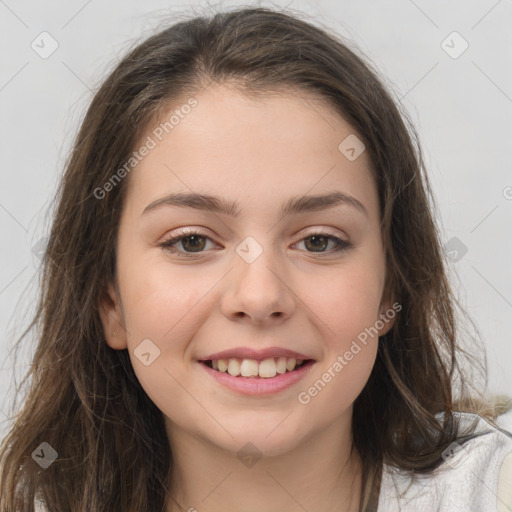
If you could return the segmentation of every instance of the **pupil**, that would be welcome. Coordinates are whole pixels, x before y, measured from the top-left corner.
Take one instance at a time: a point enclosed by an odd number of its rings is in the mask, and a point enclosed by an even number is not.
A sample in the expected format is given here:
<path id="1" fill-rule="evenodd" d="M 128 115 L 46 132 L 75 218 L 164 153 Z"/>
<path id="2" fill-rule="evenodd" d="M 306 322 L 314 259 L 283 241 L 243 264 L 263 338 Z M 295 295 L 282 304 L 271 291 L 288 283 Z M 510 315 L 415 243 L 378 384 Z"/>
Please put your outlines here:
<path id="1" fill-rule="evenodd" d="M 306 241 L 306 246 L 308 240 L 314 241 L 313 242 L 313 247 L 319 248 L 319 246 L 314 243 L 315 241 L 319 241 L 323 242 L 323 247 L 320 248 L 325 249 L 326 243 L 327 238 L 324 236 L 310 236 Z"/>
<path id="2" fill-rule="evenodd" d="M 202 236 L 198 235 L 190 235 L 183 239 L 184 246 L 189 246 L 184 248 L 191 248 L 193 249 L 196 248 L 202 249 L 204 246 L 204 239 Z M 203 242 L 202 246 L 200 243 L 198 246 L 198 241 L 203 238 Z M 192 244 L 187 243 L 191 240 L 192 240 Z"/>
<path id="3" fill-rule="evenodd" d="M 204 237 L 200 235 L 190 235 L 183 239 L 182 243 L 185 249 L 197 249 L 201 250 L 204 249 Z M 310 245 L 310 248 L 324 250 L 328 243 L 327 237 L 323 236 L 311 236 L 306 239 L 306 245 Z"/>

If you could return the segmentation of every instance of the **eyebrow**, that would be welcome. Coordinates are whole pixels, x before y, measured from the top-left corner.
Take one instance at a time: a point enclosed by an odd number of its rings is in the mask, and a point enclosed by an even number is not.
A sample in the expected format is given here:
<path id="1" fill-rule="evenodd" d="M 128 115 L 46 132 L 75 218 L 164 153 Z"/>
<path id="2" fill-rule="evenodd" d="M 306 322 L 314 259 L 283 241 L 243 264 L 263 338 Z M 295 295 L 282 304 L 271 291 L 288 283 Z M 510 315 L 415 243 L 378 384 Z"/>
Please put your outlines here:
<path id="1" fill-rule="evenodd" d="M 167 205 L 208 211 L 227 215 L 236 218 L 240 216 L 239 204 L 236 200 L 231 202 L 219 197 L 205 194 L 193 193 L 174 193 L 157 200 L 146 206 L 141 215 L 143 215 Z M 364 214 L 368 216 L 368 212 L 362 203 L 354 197 L 338 191 L 334 191 L 323 195 L 306 195 L 293 197 L 283 204 L 281 211 L 282 217 L 289 215 L 321 210 L 335 207 L 341 205 L 346 205 L 354 208 Z"/>

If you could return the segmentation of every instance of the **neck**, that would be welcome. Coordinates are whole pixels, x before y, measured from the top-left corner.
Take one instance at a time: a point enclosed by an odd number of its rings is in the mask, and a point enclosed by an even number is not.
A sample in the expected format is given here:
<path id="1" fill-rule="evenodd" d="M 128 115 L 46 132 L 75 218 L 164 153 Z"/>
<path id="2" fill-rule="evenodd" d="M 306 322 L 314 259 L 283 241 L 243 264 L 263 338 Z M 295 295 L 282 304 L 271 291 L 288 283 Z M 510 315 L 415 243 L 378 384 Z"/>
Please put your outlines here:
<path id="1" fill-rule="evenodd" d="M 172 451 L 171 486 L 167 501 L 166 512 L 224 512 L 228 510 L 243 510 L 247 512 L 280 512 L 284 510 L 291 512 L 327 512 L 342 510 L 346 512 L 357 512 L 359 508 L 362 482 L 362 463 L 358 452 L 352 445 L 350 423 L 345 420 L 343 425 L 338 421 L 329 426 L 316 436 L 303 440 L 292 449 L 280 455 L 262 457 L 252 465 L 242 463 L 233 452 L 223 449 L 207 440 L 190 435 L 174 424 L 167 424 Z"/>

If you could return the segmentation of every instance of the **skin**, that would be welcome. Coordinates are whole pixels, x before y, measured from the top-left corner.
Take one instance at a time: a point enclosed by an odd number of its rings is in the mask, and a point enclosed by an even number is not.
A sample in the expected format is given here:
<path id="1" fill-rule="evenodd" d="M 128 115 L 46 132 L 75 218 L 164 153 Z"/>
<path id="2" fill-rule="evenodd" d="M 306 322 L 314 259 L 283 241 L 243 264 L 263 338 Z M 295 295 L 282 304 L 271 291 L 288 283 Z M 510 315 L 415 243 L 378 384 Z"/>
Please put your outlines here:
<path id="1" fill-rule="evenodd" d="M 351 162 L 337 148 L 354 129 L 342 118 L 308 93 L 285 91 L 256 101 L 225 84 L 211 87 L 194 96 L 199 103 L 131 172 L 117 240 L 117 285 L 109 286 L 109 298 L 100 308 L 108 345 L 117 351 L 128 348 L 135 373 L 148 395 L 164 414 L 173 461 L 167 511 L 192 510 L 207 512 L 242 510 L 246 512 L 358 510 L 361 484 L 361 459 L 356 449 L 350 454 L 352 405 L 367 382 L 375 361 L 378 341 L 376 336 L 307 404 L 299 403 L 297 393 L 308 390 L 366 328 L 371 327 L 390 306 L 381 302 L 385 277 L 385 260 L 380 231 L 378 198 L 367 151 Z M 196 358 L 239 346 L 262 348 L 276 345 L 304 353 L 317 360 L 306 377 L 291 387 L 266 397 L 239 395 L 213 380 Z M 145 206 L 173 192 L 201 192 L 239 201 L 240 217 L 166 205 L 142 216 Z M 336 190 L 355 197 L 365 206 L 366 214 L 348 205 L 280 218 L 281 205 L 293 196 L 322 194 Z M 198 228 L 206 234 L 198 254 L 185 241 L 174 243 L 174 248 L 193 257 L 181 257 L 158 245 L 185 227 Z M 253 263 L 247 263 L 235 250 L 247 236 L 254 238 L 264 251 Z M 161 354 L 147 367 L 133 353 L 143 339 L 151 339 Z M 335 241 L 315 246 L 308 237 L 326 231 L 353 244 L 345 251 L 334 252 Z M 236 453 L 250 441 L 263 456 L 250 468 L 241 463 Z M 383 336 L 393 325 L 391 320 L 378 333 Z M 186 102 L 187 97 L 171 106 L 173 110 Z"/>

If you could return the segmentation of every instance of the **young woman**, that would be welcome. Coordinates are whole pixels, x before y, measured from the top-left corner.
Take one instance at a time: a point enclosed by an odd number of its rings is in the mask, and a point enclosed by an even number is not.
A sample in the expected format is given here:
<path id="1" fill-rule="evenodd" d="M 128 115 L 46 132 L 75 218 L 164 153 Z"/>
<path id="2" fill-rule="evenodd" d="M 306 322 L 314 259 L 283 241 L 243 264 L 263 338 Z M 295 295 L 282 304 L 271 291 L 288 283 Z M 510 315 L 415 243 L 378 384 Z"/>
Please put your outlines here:
<path id="1" fill-rule="evenodd" d="M 0 511 L 32 510 L 34 501 L 48 511 L 266 511 L 502 511 L 511 506 L 512 435 L 495 420 L 502 410 L 471 387 L 467 353 L 460 348 L 456 301 L 450 289 L 429 185 L 415 134 L 370 65 L 333 34 L 294 15 L 265 8 L 244 9 L 182 21 L 147 39 L 122 60 L 96 93 L 79 132 L 63 178 L 45 258 L 40 307 L 31 326 L 40 326 L 39 341 L 30 372 L 31 388 L 1 448 Z"/>

